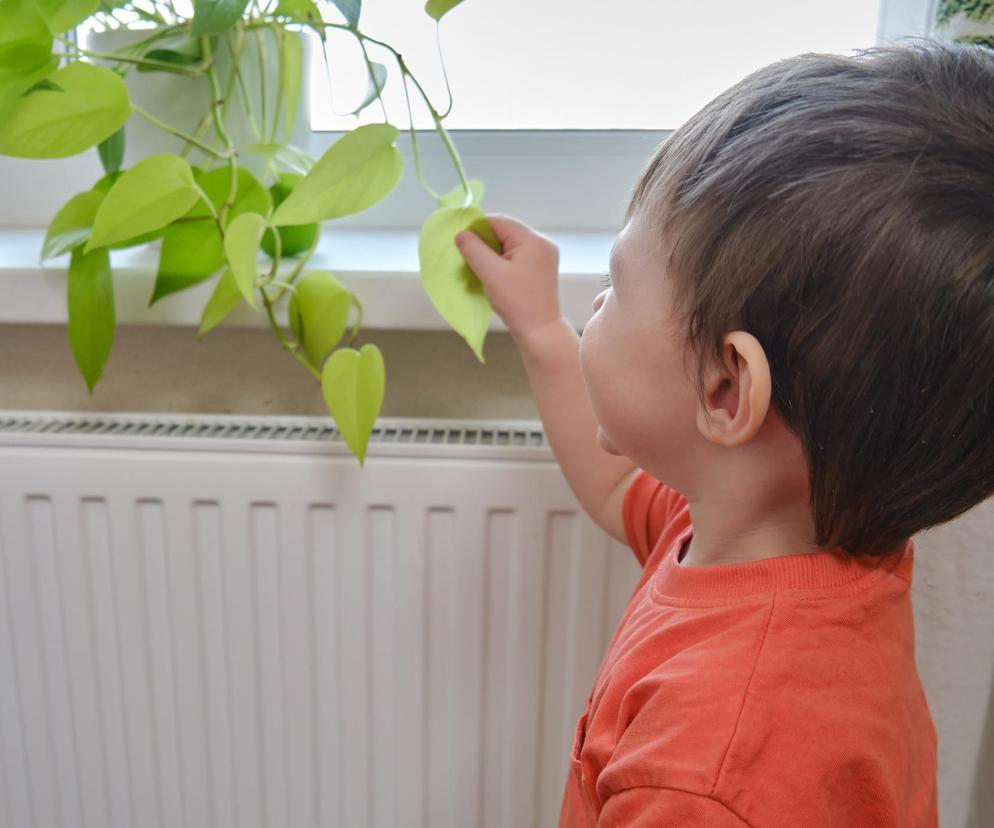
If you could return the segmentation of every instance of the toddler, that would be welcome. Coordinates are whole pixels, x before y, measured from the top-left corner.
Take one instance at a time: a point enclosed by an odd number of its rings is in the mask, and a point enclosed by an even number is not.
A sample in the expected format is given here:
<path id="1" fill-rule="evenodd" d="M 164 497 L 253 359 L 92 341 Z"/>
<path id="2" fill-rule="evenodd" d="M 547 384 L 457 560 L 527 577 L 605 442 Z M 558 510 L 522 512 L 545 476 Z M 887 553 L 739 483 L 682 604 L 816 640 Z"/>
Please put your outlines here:
<path id="1" fill-rule="evenodd" d="M 717 97 L 662 143 L 636 185 L 611 256 L 611 285 L 597 297 L 581 337 L 561 315 L 557 297 L 558 250 L 550 239 L 508 216 L 489 216 L 504 251 L 499 256 L 468 231 L 456 243 L 519 347 L 553 452 L 578 500 L 603 531 L 628 543 L 644 570 L 606 653 L 576 728 L 560 819 L 561 826 L 792 826 L 936 826 L 936 736 L 915 664 L 910 586 L 914 533 L 956 517 L 994 492 L 994 55 L 980 47 L 917 42 L 844 56 L 809 53 L 762 68 Z"/>

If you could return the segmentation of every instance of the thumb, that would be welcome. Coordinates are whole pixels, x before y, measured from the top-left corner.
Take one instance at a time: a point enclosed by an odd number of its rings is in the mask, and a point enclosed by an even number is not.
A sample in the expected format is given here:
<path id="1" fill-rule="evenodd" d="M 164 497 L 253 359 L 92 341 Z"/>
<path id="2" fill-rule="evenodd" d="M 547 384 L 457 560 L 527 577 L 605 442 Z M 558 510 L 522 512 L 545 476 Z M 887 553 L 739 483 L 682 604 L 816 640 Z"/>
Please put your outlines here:
<path id="1" fill-rule="evenodd" d="M 492 273 L 497 263 L 501 263 L 505 260 L 483 241 L 478 235 L 471 231 L 462 231 L 455 236 L 455 244 L 473 272 L 484 282 Z"/>

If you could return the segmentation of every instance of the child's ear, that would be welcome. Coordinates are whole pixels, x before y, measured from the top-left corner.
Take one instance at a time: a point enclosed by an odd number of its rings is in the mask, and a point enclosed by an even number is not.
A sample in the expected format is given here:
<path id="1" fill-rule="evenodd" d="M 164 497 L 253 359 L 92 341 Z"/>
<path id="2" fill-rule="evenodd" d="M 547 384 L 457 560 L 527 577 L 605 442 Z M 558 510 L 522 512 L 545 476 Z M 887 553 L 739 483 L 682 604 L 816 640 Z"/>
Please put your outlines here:
<path id="1" fill-rule="evenodd" d="M 710 374 L 705 385 L 705 405 L 699 408 L 697 414 L 697 426 L 704 437 L 714 443 L 727 447 L 740 446 L 754 437 L 766 419 L 771 397 L 771 382 L 769 366 L 764 350 L 756 338 L 744 331 L 734 331 L 725 335 L 722 346 L 721 367 Z"/>

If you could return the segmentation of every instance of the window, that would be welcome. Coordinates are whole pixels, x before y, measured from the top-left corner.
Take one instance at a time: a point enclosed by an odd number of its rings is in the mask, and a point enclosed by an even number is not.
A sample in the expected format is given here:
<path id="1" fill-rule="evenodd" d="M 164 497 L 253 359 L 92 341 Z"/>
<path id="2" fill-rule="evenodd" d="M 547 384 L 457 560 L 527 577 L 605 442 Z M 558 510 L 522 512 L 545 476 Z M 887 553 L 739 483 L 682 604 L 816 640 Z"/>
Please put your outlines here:
<path id="1" fill-rule="evenodd" d="M 709 0 L 705 2 L 628 0 L 612 3 L 569 0 L 467 0 L 442 20 L 439 37 L 454 95 L 454 105 L 445 125 L 454 130 L 675 129 L 706 102 L 750 72 L 777 59 L 802 52 L 846 52 L 875 43 L 880 6 L 879 0 Z M 438 108 L 445 109 L 447 96 L 436 49 L 434 21 L 424 14 L 421 3 L 368 0 L 363 11 L 362 30 L 397 47 Z M 356 107 L 367 90 L 360 51 L 353 36 L 338 29 L 328 33 L 332 89 L 339 112 Z M 355 117 L 336 115 L 330 107 L 326 69 L 317 50 L 313 56 L 312 125 L 317 130 L 344 130 L 356 125 Z M 384 99 L 392 120 L 408 122 L 400 74 L 390 53 L 373 44 L 369 54 L 389 67 Z M 417 127 L 432 128 L 432 122 L 414 89 Z M 363 111 L 360 123 L 382 120 L 378 106 Z"/>
<path id="2" fill-rule="evenodd" d="M 438 36 L 455 102 L 446 123 L 470 176 L 483 179 L 488 190 L 482 206 L 489 212 L 508 212 L 545 229 L 617 230 L 636 177 L 661 139 L 710 99 L 754 69 L 783 57 L 810 50 L 850 53 L 855 49 L 927 32 L 934 0 L 715 0 L 702 3 L 673 0 L 621 0 L 611 4 L 565 0 L 467 0 L 443 18 Z M 378 103 L 356 116 L 342 115 L 360 103 L 368 84 L 355 38 L 338 30 L 328 36 L 331 85 L 320 52 L 311 52 L 310 118 L 314 131 L 311 152 L 320 152 L 345 130 L 384 118 Z M 422 1 L 365 0 L 361 29 L 397 47 L 437 108 L 444 110 L 448 100 L 436 48 L 434 22 L 424 14 Z M 354 226 L 418 226 L 433 206 L 410 170 L 391 197 L 362 214 L 340 220 Z M 409 88 L 426 178 L 436 190 L 445 191 L 458 183 L 452 164 L 414 87 Z M 404 129 L 409 121 L 399 73 L 387 50 L 371 45 L 369 57 L 389 67 L 383 102 L 391 122 Z M 409 169 L 414 165 L 406 131 L 398 140 Z"/>

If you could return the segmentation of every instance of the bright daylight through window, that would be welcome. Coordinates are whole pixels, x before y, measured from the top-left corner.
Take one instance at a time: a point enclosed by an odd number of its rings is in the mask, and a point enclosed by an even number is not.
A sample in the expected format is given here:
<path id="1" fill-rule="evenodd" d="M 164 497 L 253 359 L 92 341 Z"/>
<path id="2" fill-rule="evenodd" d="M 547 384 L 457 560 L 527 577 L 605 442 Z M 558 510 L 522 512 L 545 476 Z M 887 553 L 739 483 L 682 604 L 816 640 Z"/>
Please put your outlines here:
<path id="1" fill-rule="evenodd" d="M 796 0 L 710 0 L 706 3 L 623 0 L 609 4 L 571 0 L 474 0 L 458 6 L 440 26 L 440 44 L 455 102 L 445 125 L 449 130 L 510 130 L 673 129 L 706 102 L 751 71 L 780 58 L 807 51 L 847 53 L 875 44 L 880 5 L 876 0 L 833 0 L 829 2 L 800 2 Z M 384 120 L 381 107 L 367 106 L 359 119 L 343 114 L 355 108 L 367 92 L 367 80 L 357 42 L 347 31 L 329 30 L 327 68 L 318 49 L 311 51 L 311 124 L 315 130 L 345 131 L 359 124 Z M 363 5 L 362 31 L 396 46 L 438 109 L 445 111 L 448 99 L 431 21 L 418 1 L 368 0 Z M 388 67 L 384 101 L 391 122 L 407 125 L 407 113 L 403 87 L 393 58 L 386 50 L 371 46 L 368 57 Z M 416 128 L 432 129 L 431 119 L 413 86 L 410 90 Z"/>

